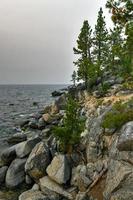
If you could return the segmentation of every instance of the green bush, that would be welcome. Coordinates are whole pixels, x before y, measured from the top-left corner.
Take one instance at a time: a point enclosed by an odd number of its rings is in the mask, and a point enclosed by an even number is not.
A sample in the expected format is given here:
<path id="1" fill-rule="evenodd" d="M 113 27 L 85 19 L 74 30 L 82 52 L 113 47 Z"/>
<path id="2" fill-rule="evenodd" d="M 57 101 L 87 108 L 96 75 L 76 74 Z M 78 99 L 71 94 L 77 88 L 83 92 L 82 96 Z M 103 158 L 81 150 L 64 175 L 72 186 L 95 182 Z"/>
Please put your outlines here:
<path id="1" fill-rule="evenodd" d="M 80 140 L 80 137 L 81 133 L 84 129 L 85 119 L 81 118 L 80 115 L 79 110 L 80 112 L 79 106 L 76 100 L 69 96 L 67 102 L 66 108 L 66 112 L 65 116 L 63 120 L 63 126 L 54 127 L 53 132 L 55 136 L 59 141 L 60 143 L 61 149 L 65 152 L 70 151 L 68 150 L 72 149 L 73 145 L 78 144 Z"/>
<path id="2" fill-rule="evenodd" d="M 124 83 L 123 82 L 122 89 L 133 90 L 133 81 L 129 81 Z"/>
<path id="3" fill-rule="evenodd" d="M 122 103 L 122 102 L 115 103 L 111 112 L 106 114 L 103 122 L 102 125 L 103 128 L 107 128 L 111 129 L 113 128 L 117 129 L 122 128 L 120 127 L 126 123 L 126 122 L 131 121 L 133 120 L 133 101 L 131 98 L 131 100 L 123 104 Z"/>

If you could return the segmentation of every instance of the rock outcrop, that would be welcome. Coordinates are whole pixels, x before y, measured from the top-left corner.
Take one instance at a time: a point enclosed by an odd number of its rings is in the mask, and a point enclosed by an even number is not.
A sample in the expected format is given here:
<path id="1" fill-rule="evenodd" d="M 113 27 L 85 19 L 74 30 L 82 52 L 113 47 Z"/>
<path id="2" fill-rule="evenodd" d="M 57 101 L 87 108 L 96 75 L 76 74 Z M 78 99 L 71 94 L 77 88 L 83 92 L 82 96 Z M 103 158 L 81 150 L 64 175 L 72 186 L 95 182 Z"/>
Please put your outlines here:
<path id="1" fill-rule="evenodd" d="M 133 200 L 133 120 L 130 116 L 130 121 L 126 119 L 122 124 L 121 127 L 104 127 L 103 123 L 106 115 L 113 111 L 115 102 L 119 101 L 123 101 L 127 103 L 130 98 L 130 105 L 127 107 L 131 108 L 131 113 L 133 106 L 133 94 L 129 94 L 129 96 L 120 96 L 120 91 L 118 85 L 113 85 L 106 97 L 102 95 L 102 99 L 98 94 L 96 97 L 88 95 L 87 91 L 78 91 L 76 87 L 71 90 L 72 94 L 81 100 L 82 104 L 82 108 L 80 113 L 81 117 L 86 116 L 85 130 L 81 134 L 81 139 L 79 143 L 74 145 L 72 152 L 64 153 L 60 151 L 60 143 L 53 133 L 53 126 L 58 124 L 62 126 L 62 118 L 65 114 L 65 110 L 66 98 L 65 94 L 61 95 L 52 105 L 47 107 L 36 115 L 32 114 L 26 123 L 23 128 L 31 131 L 30 135 L 24 136 L 18 134 L 10 138 L 10 143 L 14 143 L 17 144 L 3 151 L 1 155 L 0 174 L 0 185 L 4 184 L 8 187 L 13 189 L 25 183 L 30 190 L 24 192 L 19 196 L 19 200 L 103 200 Z M 108 81 L 111 87 L 114 82 L 113 78 Z M 109 118 L 108 124 L 113 123 Z"/>

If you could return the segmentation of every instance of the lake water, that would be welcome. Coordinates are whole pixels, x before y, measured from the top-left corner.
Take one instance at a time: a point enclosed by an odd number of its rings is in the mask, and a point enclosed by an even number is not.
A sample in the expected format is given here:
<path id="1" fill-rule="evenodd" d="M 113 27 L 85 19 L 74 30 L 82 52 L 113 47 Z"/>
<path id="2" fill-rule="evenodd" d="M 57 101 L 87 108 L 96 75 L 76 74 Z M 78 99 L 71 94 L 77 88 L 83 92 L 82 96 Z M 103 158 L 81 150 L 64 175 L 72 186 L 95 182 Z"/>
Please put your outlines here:
<path id="1" fill-rule="evenodd" d="M 37 112 L 42 109 L 47 105 L 53 102 L 55 98 L 51 97 L 51 93 L 52 91 L 61 89 L 67 86 L 63 85 L 0 85 L 0 146 L 1 144 L 5 145 L 3 142 L 6 137 L 7 137 L 15 131 L 17 127 L 17 121 L 21 121 L 22 118 L 26 117 L 26 115 L 29 115 Z"/>

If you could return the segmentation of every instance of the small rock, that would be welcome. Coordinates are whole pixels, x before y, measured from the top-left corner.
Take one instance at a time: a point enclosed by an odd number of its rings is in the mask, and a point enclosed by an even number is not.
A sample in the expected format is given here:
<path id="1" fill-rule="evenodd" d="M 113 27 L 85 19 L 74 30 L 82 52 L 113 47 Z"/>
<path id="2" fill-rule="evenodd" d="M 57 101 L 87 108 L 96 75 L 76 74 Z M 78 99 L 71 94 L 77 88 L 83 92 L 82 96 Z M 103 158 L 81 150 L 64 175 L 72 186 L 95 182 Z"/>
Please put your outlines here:
<path id="1" fill-rule="evenodd" d="M 76 197 L 76 200 L 90 200 L 88 196 L 85 192 L 79 192 Z"/>
<path id="2" fill-rule="evenodd" d="M 28 124 L 30 128 L 35 129 L 39 128 L 38 127 L 38 121 L 34 118 L 30 120 L 29 124 Z"/>
<path id="3" fill-rule="evenodd" d="M 34 182 L 33 181 L 29 175 L 27 175 L 26 174 L 25 179 L 26 184 L 30 185 Z"/>
<path id="4" fill-rule="evenodd" d="M 5 180 L 5 178 L 8 167 L 6 166 L 4 166 L 0 168 L 0 186 Z"/>
<path id="5" fill-rule="evenodd" d="M 52 119 L 49 113 L 45 113 L 47 114 L 43 114 L 43 118 L 44 122 L 49 123 L 47 124 L 51 123 Z"/>
<path id="6" fill-rule="evenodd" d="M 71 185 L 76 186 L 78 187 L 79 191 L 84 192 L 92 182 L 92 181 L 89 177 L 88 175 L 87 177 L 87 169 L 85 165 L 80 165 L 75 168 L 73 168 L 72 172 Z"/>
<path id="7" fill-rule="evenodd" d="M 41 117 L 38 122 L 38 128 L 41 130 L 45 128 L 46 126 L 46 124 L 43 118 L 44 117 Z"/>
<path id="8" fill-rule="evenodd" d="M 32 188 L 32 190 L 35 190 L 33 191 L 39 190 L 39 185 L 38 184 L 34 184 Z"/>
<path id="9" fill-rule="evenodd" d="M 41 133 L 41 137 L 44 138 L 45 138 L 49 137 L 50 133 L 50 128 L 45 128 L 47 129 L 43 129 Z"/>

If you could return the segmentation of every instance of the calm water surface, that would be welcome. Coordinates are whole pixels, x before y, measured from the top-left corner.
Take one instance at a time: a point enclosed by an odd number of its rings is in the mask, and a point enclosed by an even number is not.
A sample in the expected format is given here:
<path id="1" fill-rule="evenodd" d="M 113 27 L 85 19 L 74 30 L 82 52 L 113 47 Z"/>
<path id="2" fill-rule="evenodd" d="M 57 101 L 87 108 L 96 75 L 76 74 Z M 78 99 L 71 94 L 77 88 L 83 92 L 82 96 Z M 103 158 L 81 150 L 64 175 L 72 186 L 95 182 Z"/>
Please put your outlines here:
<path id="1" fill-rule="evenodd" d="M 51 93 L 52 91 L 61 89 L 67 86 L 63 85 L 0 85 L 0 144 L 4 145 L 3 140 L 15 131 L 17 122 L 20 121 L 28 116 L 39 111 L 43 109 L 43 107 L 53 102 L 54 98 L 51 97 Z M 38 103 L 36 104 L 38 105 L 34 105 L 34 102 Z"/>

